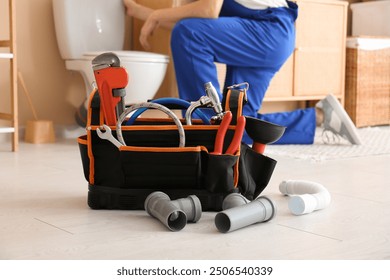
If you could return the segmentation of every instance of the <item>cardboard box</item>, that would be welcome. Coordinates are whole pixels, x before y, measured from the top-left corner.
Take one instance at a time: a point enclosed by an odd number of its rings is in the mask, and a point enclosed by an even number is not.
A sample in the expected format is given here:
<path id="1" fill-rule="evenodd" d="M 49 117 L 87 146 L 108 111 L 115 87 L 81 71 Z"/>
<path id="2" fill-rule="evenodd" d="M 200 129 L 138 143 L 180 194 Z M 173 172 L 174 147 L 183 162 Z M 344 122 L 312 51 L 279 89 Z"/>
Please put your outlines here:
<path id="1" fill-rule="evenodd" d="M 355 3 L 350 5 L 352 12 L 352 36 L 390 36 L 390 1 L 371 1 L 369 2 Z"/>

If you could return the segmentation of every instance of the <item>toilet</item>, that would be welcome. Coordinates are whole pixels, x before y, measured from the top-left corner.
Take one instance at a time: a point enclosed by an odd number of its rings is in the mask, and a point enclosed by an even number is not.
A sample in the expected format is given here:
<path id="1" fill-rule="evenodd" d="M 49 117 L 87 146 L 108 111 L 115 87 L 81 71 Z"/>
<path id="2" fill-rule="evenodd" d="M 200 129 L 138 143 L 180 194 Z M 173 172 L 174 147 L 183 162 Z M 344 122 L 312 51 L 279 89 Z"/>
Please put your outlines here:
<path id="1" fill-rule="evenodd" d="M 124 39 L 125 35 L 125 8 L 122 0 L 53 0 L 53 8 L 56 36 L 61 56 L 65 61 L 65 65 L 68 70 L 78 71 L 83 77 L 85 84 L 87 99 L 94 87 L 95 80 L 92 68 L 92 60 L 98 55 L 105 52 L 113 52 L 119 57 L 121 64 L 127 71 L 129 78 L 129 82 L 126 88 L 126 94 L 125 101 L 126 105 L 142 102 L 152 99 L 159 88 L 165 76 L 169 57 L 165 55 L 147 52 L 137 51 L 127 51 L 123 50 Z"/>

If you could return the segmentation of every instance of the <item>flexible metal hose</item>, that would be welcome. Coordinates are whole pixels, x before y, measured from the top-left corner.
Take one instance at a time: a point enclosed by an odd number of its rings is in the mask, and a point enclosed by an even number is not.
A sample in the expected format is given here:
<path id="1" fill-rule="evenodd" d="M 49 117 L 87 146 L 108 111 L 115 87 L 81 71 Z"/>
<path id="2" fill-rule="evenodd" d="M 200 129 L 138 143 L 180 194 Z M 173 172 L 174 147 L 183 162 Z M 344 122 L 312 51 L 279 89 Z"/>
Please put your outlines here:
<path id="1" fill-rule="evenodd" d="M 182 109 L 186 109 L 190 107 L 191 103 L 187 101 L 177 98 L 171 98 L 167 97 L 169 98 L 161 98 L 152 100 L 149 102 L 156 103 L 162 105 L 171 105 L 169 104 L 180 106 L 184 108 Z M 131 125 L 135 122 L 136 118 L 142 114 L 143 112 L 147 110 L 147 108 L 143 108 L 138 110 L 127 120 L 126 125 Z M 208 117 L 203 113 L 199 110 L 195 111 L 194 114 L 196 114 L 198 118 L 202 119 L 203 123 L 206 124 L 210 124 L 210 121 Z"/>
<path id="2" fill-rule="evenodd" d="M 142 103 L 141 103 L 133 105 L 127 108 L 120 116 L 117 122 L 116 129 L 117 136 L 119 141 L 124 145 L 126 145 L 122 133 L 122 124 L 128 114 L 132 112 L 141 108 L 145 108 L 150 109 L 150 108 L 159 110 L 165 113 L 170 117 L 172 118 L 178 128 L 179 136 L 180 140 L 179 141 L 179 147 L 184 147 L 185 145 L 185 132 L 180 120 L 179 119 L 171 110 L 164 106 L 156 103 L 146 102 Z"/>

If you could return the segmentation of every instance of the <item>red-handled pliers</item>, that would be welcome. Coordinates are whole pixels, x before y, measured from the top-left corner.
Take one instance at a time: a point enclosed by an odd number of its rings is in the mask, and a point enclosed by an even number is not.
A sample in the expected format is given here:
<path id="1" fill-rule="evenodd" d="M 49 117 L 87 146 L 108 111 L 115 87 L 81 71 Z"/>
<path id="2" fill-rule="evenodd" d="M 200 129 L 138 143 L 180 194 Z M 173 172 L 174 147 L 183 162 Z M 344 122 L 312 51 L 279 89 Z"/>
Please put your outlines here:
<path id="1" fill-rule="evenodd" d="M 224 116 L 221 123 L 217 133 L 214 146 L 214 150 L 211 154 L 217 155 L 221 155 L 222 153 L 226 133 L 232 120 L 232 113 L 229 111 L 227 111 Z M 242 139 L 245 127 L 246 120 L 244 116 L 240 116 L 237 120 L 237 124 L 233 138 L 228 148 L 225 153 L 231 155 L 235 154 L 238 150 L 240 146 Z"/>

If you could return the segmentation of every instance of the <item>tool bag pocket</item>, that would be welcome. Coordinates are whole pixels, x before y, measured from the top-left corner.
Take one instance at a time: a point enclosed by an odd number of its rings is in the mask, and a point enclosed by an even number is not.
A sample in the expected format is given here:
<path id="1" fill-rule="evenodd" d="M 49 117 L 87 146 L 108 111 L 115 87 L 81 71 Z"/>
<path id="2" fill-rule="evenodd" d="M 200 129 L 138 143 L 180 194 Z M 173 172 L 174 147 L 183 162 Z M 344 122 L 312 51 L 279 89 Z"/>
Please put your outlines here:
<path id="1" fill-rule="evenodd" d="M 201 188 L 201 151 L 200 147 L 167 148 L 141 147 L 127 146 L 120 149 L 120 160 L 124 178 L 124 187 L 129 188 L 146 188 L 153 189 L 158 188 L 162 190 L 172 188 Z"/>
<path id="2" fill-rule="evenodd" d="M 216 193 L 222 193 L 226 194 L 232 192 L 235 188 L 237 184 L 236 177 L 237 175 L 236 168 L 238 160 L 238 156 L 230 155 L 219 155 L 207 154 L 207 160 L 203 160 L 204 166 L 204 172 L 205 176 L 204 185 L 208 191 Z"/>
<path id="3" fill-rule="evenodd" d="M 178 133 L 175 126 L 169 125 L 154 125 L 145 126 L 132 126 L 124 127 L 122 131 L 127 145 L 120 148 L 120 160 L 125 178 L 124 187 L 171 189 L 202 189 L 214 193 L 224 193 L 231 192 L 237 186 L 237 173 L 238 155 L 213 155 L 208 152 L 214 148 L 214 141 L 219 125 L 197 125 L 185 126 L 186 142 L 186 147 L 172 147 L 173 143 L 178 143 Z M 227 131 L 226 136 L 226 143 L 230 143 L 235 131 Z"/>
<path id="4" fill-rule="evenodd" d="M 97 136 L 95 129 L 91 129 L 88 136 L 79 137 L 79 144 L 85 177 L 90 184 L 121 188 L 133 188 L 166 189 L 170 188 L 205 189 L 212 192 L 222 192 L 231 191 L 237 185 L 237 171 L 238 155 L 213 155 L 208 152 L 208 148 L 212 147 L 217 127 L 208 126 L 207 130 L 193 126 L 186 133 L 188 142 L 194 144 L 189 147 L 168 147 L 175 142 L 176 131 L 167 129 L 167 125 L 163 131 L 160 126 L 148 126 L 148 131 L 141 127 L 132 126 L 124 129 L 123 133 L 127 146 L 123 146 L 118 149 L 112 143 Z M 141 142 L 146 146 L 135 146 Z M 227 133 L 227 138 L 231 137 L 231 133 Z M 210 144 L 200 145 L 199 142 Z M 154 136 L 150 135 L 152 131 Z"/>
<path id="5" fill-rule="evenodd" d="M 258 153 L 243 143 L 241 146 L 241 151 L 239 169 L 239 184 L 240 191 L 244 196 L 250 200 L 252 200 L 258 196 L 267 186 L 270 180 L 277 163 L 277 161 L 273 159 L 262 154 Z"/>

